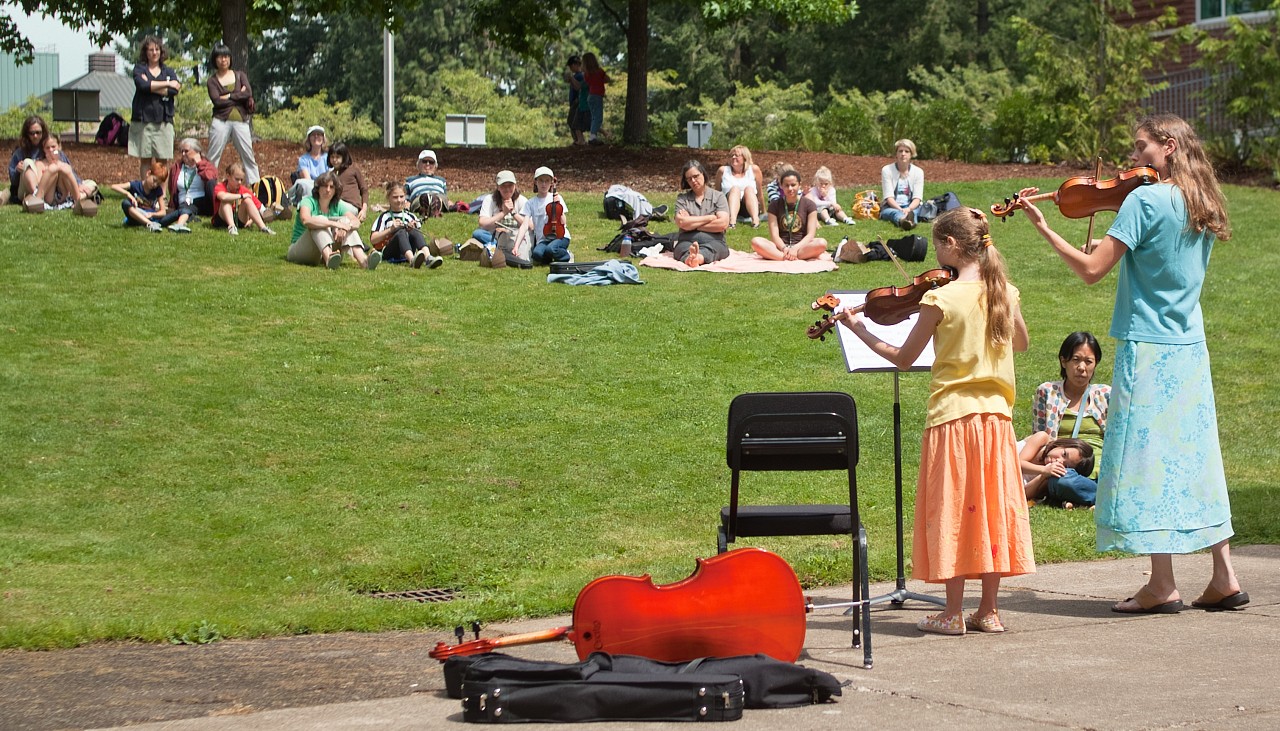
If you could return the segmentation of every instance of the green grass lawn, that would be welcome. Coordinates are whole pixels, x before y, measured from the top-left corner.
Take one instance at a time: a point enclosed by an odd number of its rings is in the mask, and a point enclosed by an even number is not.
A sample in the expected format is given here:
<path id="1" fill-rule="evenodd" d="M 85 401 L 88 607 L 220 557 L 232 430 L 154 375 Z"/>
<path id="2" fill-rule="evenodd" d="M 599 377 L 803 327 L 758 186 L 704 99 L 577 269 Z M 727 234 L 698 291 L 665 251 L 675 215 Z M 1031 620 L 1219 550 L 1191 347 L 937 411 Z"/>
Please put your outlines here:
<path id="1" fill-rule="evenodd" d="M 838 344 L 808 341 L 809 302 L 822 292 L 902 283 L 890 263 L 870 263 L 820 275 L 721 275 L 641 269 L 643 286 L 577 287 L 546 283 L 546 270 L 488 270 L 452 259 L 434 272 L 396 267 L 332 272 L 285 263 L 289 225 L 280 221 L 274 239 L 247 230 L 235 239 L 200 226 L 188 237 L 122 229 L 115 199 L 94 219 L 0 209 L 4 319 L 0 354 L 0 647 L 58 647 L 105 639 L 165 640 L 205 623 L 227 637 L 440 625 L 565 612 L 583 585 L 600 575 L 651 573 L 660 584 L 686 577 L 699 557 L 714 553 L 719 508 L 728 497 L 724 418 L 733 395 L 758 390 L 843 390 L 854 394 L 860 410 L 860 492 L 875 580 L 894 575 L 891 374 L 845 374 Z M 1277 542 L 1280 492 L 1265 425 L 1280 406 L 1273 378 L 1280 357 L 1272 274 L 1280 274 L 1280 239 L 1272 220 L 1280 202 L 1274 191 L 1230 188 L 1236 239 L 1217 248 L 1203 296 L 1238 543 Z M 1029 400 L 1037 383 L 1057 376 L 1056 350 L 1066 332 L 1083 328 L 1098 334 L 1106 350 L 1097 378 L 1110 379 L 1112 342 L 1107 337 L 1115 275 L 1090 288 L 1071 276 L 1020 216 L 993 230 L 1022 294 L 1032 347 L 1018 358 L 1018 433 L 1029 430 Z M 1092 513 L 1038 508 L 1032 511 L 1036 556 L 1042 562 L 1094 558 Z M 788 558 L 807 585 L 848 581 L 847 541 L 823 538 L 760 541 Z M 839 473 L 746 475 L 744 488 L 762 501 L 838 501 L 843 485 Z M 569 194 L 576 259 L 594 259 L 617 227 L 598 217 L 599 196 Z M 928 376 L 902 376 L 907 494 L 912 496 Z M 385 601 L 366 592 L 449 587 L 463 597 L 441 605 Z M 986 206 L 1029 181 L 946 185 L 968 203 Z M 465 241 L 475 217 L 451 213 L 431 233 Z M 895 235 L 888 225 L 864 222 L 825 232 Z M 1068 238 L 1083 239 L 1086 225 L 1050 214 Z M 730 244 L 746 250 L 752 230 L 730 231 Z"/>

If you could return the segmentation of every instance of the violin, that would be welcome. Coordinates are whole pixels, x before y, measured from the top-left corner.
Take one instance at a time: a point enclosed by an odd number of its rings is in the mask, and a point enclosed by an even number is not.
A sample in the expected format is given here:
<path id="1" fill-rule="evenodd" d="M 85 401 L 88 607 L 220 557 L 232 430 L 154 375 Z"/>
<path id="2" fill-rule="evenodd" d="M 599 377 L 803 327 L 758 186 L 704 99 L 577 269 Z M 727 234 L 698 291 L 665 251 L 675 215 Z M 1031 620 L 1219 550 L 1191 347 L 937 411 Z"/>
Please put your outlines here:
<path id="1" fill-rule="evenodd" d="M 440 642 L 427 654 L 442 662 L 453 656 L 489 652 L 502 647 L 566 639 L 573 643 L 580 661 L 595 651 L 635 655 L 673 663 L 705 657 L 724 657 L 762 653 L 786 662 L 794 662 L 802 652 L 806 628 L 804 615 L 814 608 L 804 596 L 794 570 L 781 557 L 760 548 L 740 548 L 706 559 L 699 558 L 693 575 L 672 584 L 655 586 L 650 576 L 609 576 L 596 579 L 582 589 L 574 604 L 571 626 L 492 639 L 478 639 L 453 646 Z"/>
<path id="2" fill-rule="evenodd" d="M 899 324 L 920 310 L 922 297 L 928 292 L 956 279 L 957 273 L 952 267 L 943 267 L 926 271 L 913 278 L 910 284 L 903 287 L 889 286 L 873 289 L 868 292 L 864 303 L 847 311 L 853 313 L 861 311 L 867 318 L 880 325 L 889 326 Z M 825 340 L 825 335 L 835 328 L 838 322 L 825 313 L 823 317 L 807 329 L 809 339 Z M 811 304 L 811 309 L 833 312 L 839 304 L 839 299 L 827 293 Z"/>
<path id="3" fill-rule="evenodd" d="M 567 232 L 563 219 L 565 211 L 564 203 L 557 193 L 556 185 L 553 181 L 550 191 L 552 200 L 545 207 L 547 221 L 544 225 L 542 234 L 544 237 L 563 238 Z"/>
<path id="4" fill-rule="evenodd" d="M 991 213 L 1004 221 L 1026 202 L 1034 202 L 1051 198 L 1064 217 L 1075 219 L 1088 217 L 1100 211 L 1117 211 L 1129 193 L 1141 186 L 1159 182 L 1159 173 L 1151 167 L 1142 166 L 1121 172 L 1114 178 L 1099 180 L 1097 175 L 1072 177 L 1067 180 L 1055 191 L 1022 198 L 1016 195 L 990 207 Z"/>

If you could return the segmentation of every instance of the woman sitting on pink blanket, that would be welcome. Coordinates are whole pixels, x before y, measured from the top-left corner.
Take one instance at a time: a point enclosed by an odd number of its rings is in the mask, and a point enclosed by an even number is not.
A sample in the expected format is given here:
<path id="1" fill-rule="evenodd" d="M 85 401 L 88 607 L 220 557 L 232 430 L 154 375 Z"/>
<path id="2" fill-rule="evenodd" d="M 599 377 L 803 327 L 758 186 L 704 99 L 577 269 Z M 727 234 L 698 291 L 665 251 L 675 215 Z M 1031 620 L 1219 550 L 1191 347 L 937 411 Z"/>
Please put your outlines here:
<path id="1" fill-rule="evenodd" d="M 799 175 L 793 168 L 782 172 L 778 179 L 783 197 L 770 203 L 768 208 L 769 238 L 755 236 L 751 242 L 753 250 L 765 259 L 786 261 L 818 259 L 826 250 L 827 240 L 813 235 L 818 227 L 817 205 L 810 197 L 801 195 Z"/>
<path id="2" fill-rule="evenodd" d="M 707 186 L 707 175 L 705 167 L 698 160 L 689 160 L 682 169 L 681 187 L 684 191 L 676 199 L 675 221 L 680 230 L 673 250 L 674 258 L 691 267 L 696 267 L 728 257 L 730 252 L 725 240 L 725 230 L 731 225 L 727 200 L 724 194 Z"/>

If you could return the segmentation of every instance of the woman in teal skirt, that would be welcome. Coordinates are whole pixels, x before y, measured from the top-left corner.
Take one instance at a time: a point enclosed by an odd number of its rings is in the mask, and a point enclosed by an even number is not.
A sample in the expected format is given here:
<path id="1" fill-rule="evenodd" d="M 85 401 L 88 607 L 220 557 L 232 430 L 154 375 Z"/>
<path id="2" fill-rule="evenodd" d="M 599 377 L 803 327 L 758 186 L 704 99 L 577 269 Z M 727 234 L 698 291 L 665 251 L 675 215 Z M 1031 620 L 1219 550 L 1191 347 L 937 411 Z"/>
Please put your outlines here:
<path id="1" fill-rule="evenodd" d="M 1072 246 L 1046 224 L 1044 215 L 1025 199 L 1039 190 L 1027 187 L 1019 194 L 1030 221 L 1085 283 L 1094 285 L 1120 264 L 1110 335 L 1118 340 L 1105 448 L 1100 471 L 1096 513 L 1098 548 L 1151 555 L 1150 579 L 1134 596 L 1111 607 L 1121 613 L 1174 613 L 1184 608 L 1174 578 L 1172 555 L 1212 548 L 1213 570 L 1208 586 L 1192 606 L 1209 610 L 1238 609 L 1250 601 L 1241 589 L 1230 561 L 1229 542 L 1233 529 L 1219 442 L 1209 360 L 1199 298 L 1214 241 L 1227 241 L 1231 234 L 1224 197 L 1195 130 L 1176 115 L 1154 115 L 1139 123 L 1130 157 L 1135 165 L 1155 168 L 1162 182 L 1137 188 L 1124 201 L 1112 226 L 1088 253 Z"/>

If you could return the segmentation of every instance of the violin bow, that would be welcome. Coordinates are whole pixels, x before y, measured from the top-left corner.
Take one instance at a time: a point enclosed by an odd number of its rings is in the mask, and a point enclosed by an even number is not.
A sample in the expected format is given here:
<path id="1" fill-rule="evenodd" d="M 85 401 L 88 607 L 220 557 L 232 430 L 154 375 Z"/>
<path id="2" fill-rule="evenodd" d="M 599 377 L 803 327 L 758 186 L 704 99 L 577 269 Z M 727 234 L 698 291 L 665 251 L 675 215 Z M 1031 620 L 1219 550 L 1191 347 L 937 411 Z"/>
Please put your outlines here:
<path id="1" fill-rule="evenodd" d="M 1091 254 L 1093 250 L 1093 236 L 1095 214 L 1090 215 L 1087 233 L 1086 240 L 1082 248 L 1085 254 Z M 1102 171 L 1102 159 L 1100 155 L 1096 161 L 1094 181 L 1100 179 Z"/>
<path id="2" fill-rule="evenodd" d="M 902 275 L 908 284 L 912 283 L 912 278 L 907 272 L 894 253 L 883 240 L 881 236 L 877 235 L 876 243 L 886 252 L 892 262 Z"/>

